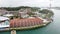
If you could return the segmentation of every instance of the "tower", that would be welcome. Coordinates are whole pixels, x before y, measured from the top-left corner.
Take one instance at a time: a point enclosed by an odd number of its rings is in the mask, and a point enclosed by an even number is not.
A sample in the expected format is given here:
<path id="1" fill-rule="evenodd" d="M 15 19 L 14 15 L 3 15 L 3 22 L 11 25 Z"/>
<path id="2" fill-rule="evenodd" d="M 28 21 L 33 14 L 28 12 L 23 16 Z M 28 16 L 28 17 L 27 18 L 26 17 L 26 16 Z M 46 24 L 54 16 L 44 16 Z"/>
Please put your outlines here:
<path id="1" fill-rule="evenodd" d="M 52 6 L 52 3 L 51 5 L 52 0 L 48 0 L 50 1 L 49 8 L 50 10 Z"/>

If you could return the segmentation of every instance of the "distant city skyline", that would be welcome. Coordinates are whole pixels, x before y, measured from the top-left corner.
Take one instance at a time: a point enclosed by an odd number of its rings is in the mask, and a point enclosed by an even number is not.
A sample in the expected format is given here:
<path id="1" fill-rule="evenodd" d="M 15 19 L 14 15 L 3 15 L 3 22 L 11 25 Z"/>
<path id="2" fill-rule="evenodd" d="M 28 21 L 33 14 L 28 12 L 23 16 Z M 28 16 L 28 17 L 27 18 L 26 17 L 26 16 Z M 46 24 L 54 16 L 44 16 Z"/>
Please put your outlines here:
<path id="1" fill-rule="evenodd" d="M 50 1 L 51 0 L 0 0 L 0 7 L 13 7 L 22 6 L 26 6 L 39 7 L 49 7 Z M 52 0 L 51 3 L 52 3 L 52 7 L 60 7 L 60 0 Z"/>

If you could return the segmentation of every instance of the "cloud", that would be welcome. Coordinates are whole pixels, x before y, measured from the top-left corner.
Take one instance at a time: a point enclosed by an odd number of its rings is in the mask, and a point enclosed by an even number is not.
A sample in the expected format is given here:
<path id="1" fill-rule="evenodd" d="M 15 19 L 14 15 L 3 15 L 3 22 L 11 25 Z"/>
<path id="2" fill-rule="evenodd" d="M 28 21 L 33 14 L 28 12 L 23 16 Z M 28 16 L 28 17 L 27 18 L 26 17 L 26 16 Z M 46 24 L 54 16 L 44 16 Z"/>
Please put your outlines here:
<path id="1" fill-rule="evenodd" d="M 2 7 L 6 6 L 4 7 L 10 7 L 23 6 L 32 6 L 41 7 L 45 7 L 49 6 L 50 2 L 50 0 L 0 0 L 0 8 L 2 5 Z M 52 0 L 52 6 L 60 6 L 57 4 L 60 4 L 60 1 L 59 3 L 60 0 L 56 0 Z"/>

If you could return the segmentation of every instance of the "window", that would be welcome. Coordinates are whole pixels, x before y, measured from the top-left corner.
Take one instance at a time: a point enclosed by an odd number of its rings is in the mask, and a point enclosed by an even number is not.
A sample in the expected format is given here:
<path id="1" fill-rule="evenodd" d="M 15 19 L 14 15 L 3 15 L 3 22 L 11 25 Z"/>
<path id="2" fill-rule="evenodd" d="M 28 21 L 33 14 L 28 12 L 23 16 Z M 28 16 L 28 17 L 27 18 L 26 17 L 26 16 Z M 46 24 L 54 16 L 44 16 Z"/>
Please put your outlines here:
<path id="1" fill-rule="evenodd" d="M 9 21 L 6 20 L 5 23 L 5 25 L 9 25 Z"/>

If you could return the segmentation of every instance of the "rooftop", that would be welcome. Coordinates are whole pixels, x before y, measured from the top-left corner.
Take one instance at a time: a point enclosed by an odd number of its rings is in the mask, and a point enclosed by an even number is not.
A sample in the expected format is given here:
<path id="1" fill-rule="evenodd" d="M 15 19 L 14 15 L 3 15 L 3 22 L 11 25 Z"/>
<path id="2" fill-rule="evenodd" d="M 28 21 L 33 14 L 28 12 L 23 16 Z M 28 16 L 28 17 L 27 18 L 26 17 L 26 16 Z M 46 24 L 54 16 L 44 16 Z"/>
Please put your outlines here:
<path id="1" fill-rule="evenodd" d="M 0 21 L 7 20 L 9 20 L 9 18 L 7 17 L 0 16 Z"/>
<path id="2" fill-rule="evenodd" d="M 37 25 L 43 24 L 43 20 L 42 20 L 38 18 L 30 18 L 20 19 L 16 18 L 18 19 L 14 19 L 10 21 L 10 27 L 27 27 Z"/>

